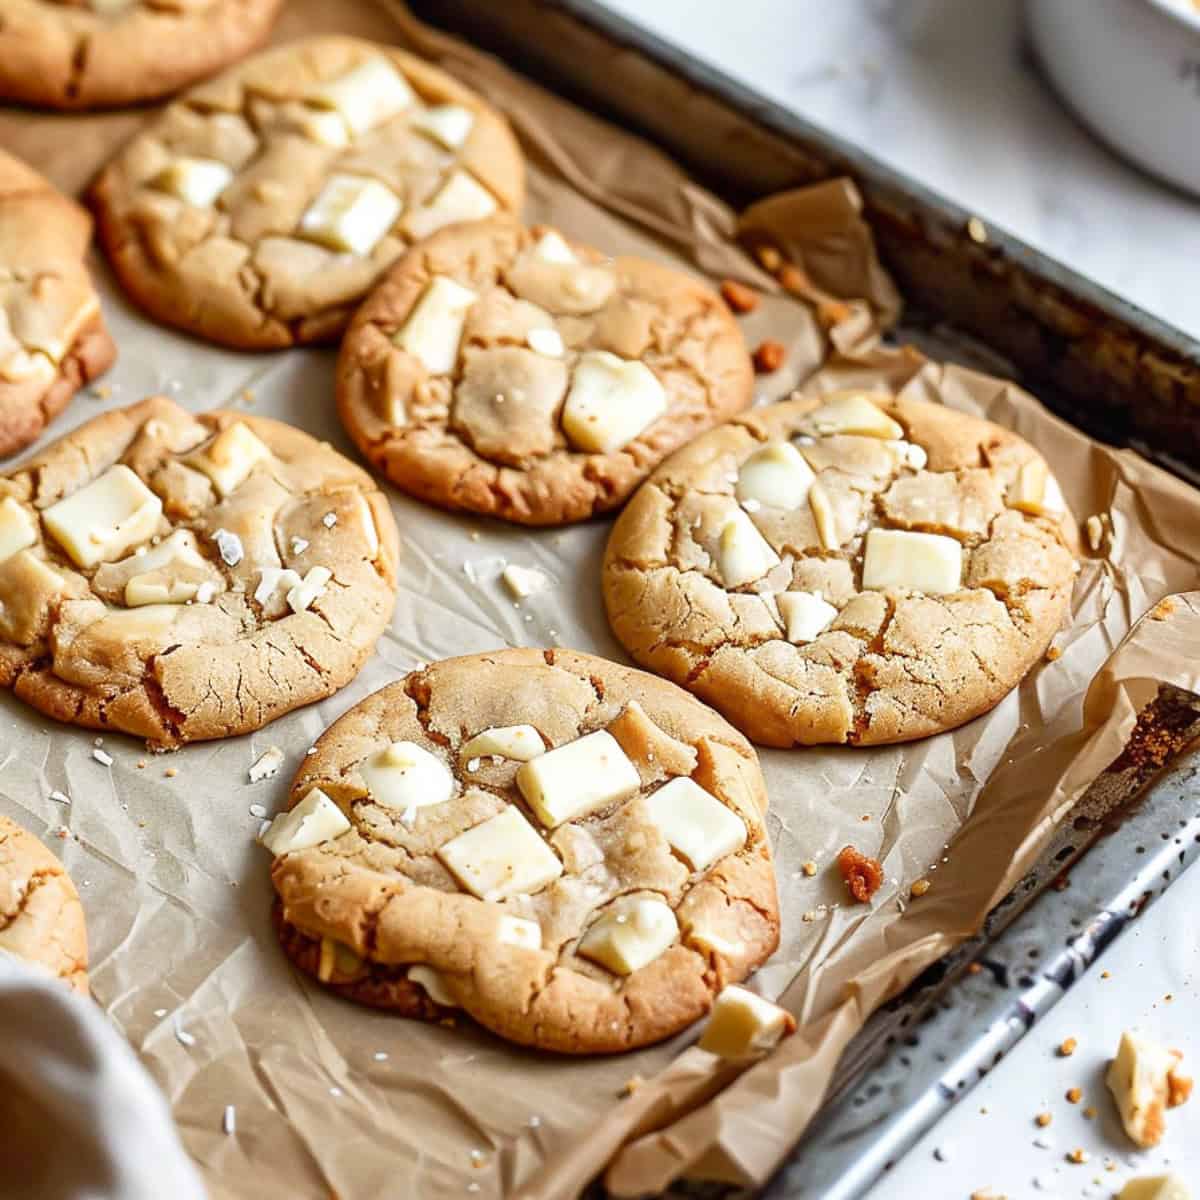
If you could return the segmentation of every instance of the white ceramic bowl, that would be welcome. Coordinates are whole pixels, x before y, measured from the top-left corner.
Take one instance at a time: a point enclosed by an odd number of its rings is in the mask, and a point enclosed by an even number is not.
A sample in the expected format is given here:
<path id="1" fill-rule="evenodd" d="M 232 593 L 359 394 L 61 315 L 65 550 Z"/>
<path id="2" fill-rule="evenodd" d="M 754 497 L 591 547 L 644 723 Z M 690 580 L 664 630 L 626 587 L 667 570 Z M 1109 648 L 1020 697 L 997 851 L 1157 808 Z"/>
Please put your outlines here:
<path id="1" fill-rule="evenodd" d="M 1093 130 L 1119 152 L 1163 179 L 1200 194 L 1200 10 L 1188 0 L 1027 0 L 1028 27 L 1040 59 L 1059 92 Z"/>

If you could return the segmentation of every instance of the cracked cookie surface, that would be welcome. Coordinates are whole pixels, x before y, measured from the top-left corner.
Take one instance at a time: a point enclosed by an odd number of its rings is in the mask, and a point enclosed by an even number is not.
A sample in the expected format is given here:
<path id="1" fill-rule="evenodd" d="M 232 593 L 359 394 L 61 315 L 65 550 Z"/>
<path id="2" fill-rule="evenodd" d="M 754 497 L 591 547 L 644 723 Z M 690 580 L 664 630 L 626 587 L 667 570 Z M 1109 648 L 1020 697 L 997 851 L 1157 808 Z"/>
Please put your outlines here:
<path id="1" fill-rule="evenodd" d="M 346 37 L 319 37 L 264 52 L 180 96 L 151 121 L 106 167 L 91 189 L 101 240 L 125 289 L 152 317 L 220 343 L 253 350 L 335 340 L 360 300 L 407 244 L 450 223 L 521 207 L 525 166 L 505 120 L 464 86 L 433 66 L 400 50 Z"/>
<path id="2" fill-rule="evenodd" d="M 26 164 L 0 151 L 0 458 L 31 443 L 82 386 L 106 371 L 116 357 L 116 348 L 104 324 L 97 295 L 84 262 L 91 237 L 90 217 Z"/>
<path id="3" fill-rule="evenodd" d="M 294 709 L 331 694 L 354 677 L 392 616 L 398 535 L 387 502 L 368 475 L 327 445 L 284 423 L 223 411 L 195 415 L 160 396 L 96 417 L 0 479 L 0 683 L 46 715 L 84 727 L 129 732 L 160 748 L 251 731 Z"/>
<path id="4" fill-rule="evenodd" d="M 356 705 L 324 734 L 292 783 L 292 815 L 311 805 L 317 788 L 332 819 L 315 845 L 273 846 L 278 929 L 285 951 L 295 963 L 349 999 L 431 1019 L 461 1010 L 509 1041 L 567 1053 L 619 1052 L 669 1036 L 704 1014 L 724 984 L 742 979 L 775 949 L 780 919 L 765 824 L 766 791 L 754 750 L 727 722 L 678 688 L 644 673 L 577 652 L 521 649 L 448 660 L 414 672 Z M 391 755 L 419 774 L 408 783 L 385 772 L 390 748 Z"/>
<path id="5" fill-rule="evenodd" d="M 4 816 L 0 816 L 0 951 L 41 966 L 81 994 L 88 994 L 88 952 L 84 915 L 77 891 L 58 858 L 35 836 Z"/>
<path id="6" fill-rule="evenodd" d="M 207 76 L 245 55 L 266 37 L 283 0 L 5 0 L 0 7 L 0 95 L 27 104 L 66 109 L 121 107 L 159 98 Z"/>
<path id="7" fill-rule="evenodd" d="M 750 404 L 754 375 L 740 330 L 722 300 L 701 282 L 673 269 L 635 257 L 608 258 L 545 227 L 526 229 L 511 219 L 499 219 L 444 231 L 414 248 L 390 271 L 356 315 L 342 345 L 337 386 L 341 420 L 366 457 L 397 486 L 426 502 L 539 526 L 574 522 L 618 506 L 667 454 Z"/>
<path id="8" fill-rule="evenodd" d="M 878 744 L 924 737 L 956 726 L 992 708 L 1026 675 L 1068 616 L 1075 573 L 1075 530 L 1057 485 L 1038 452 L 1009 430 L 948 408 L 886 395 L 847 392 L 760 408 L 702 437 L 667 461 L 631 500 L 612 530 L 603 567 L 603 593 L 612 629 L 637 662 L 686 686 L 761 744 L 783 747 L 823 743 Z"/>

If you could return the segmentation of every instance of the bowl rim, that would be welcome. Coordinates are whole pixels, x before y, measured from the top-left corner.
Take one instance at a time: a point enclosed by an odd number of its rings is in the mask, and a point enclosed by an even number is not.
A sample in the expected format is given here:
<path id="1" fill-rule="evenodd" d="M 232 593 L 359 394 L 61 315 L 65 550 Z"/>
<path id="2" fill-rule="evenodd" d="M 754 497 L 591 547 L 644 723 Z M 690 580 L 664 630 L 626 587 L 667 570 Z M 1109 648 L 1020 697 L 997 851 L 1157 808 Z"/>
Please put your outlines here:
<path id="1" fill-rule="evenodd" d="M 1192 5 L 1187 7 L 1187 0 L 1144 0 L 1150 5 L 1169 18 L 1182 25 L 1194 33 L 1200 33 L 1200 6 Z"/>

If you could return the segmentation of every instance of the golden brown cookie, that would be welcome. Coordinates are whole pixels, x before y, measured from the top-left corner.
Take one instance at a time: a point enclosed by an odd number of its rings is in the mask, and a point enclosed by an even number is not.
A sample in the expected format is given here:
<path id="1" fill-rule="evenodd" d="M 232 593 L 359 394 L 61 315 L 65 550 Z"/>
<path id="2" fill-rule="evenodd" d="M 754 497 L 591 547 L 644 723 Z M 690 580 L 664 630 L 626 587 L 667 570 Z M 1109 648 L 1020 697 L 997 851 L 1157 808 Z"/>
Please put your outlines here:
<path id="1" fill-rule="evenodd" d="M 141 735 L 156 748 L 244 733 L 336 691 L 355 676 L 391 617 L 396 587 L 397 532 L 387 502 L 367 474 L 315 438 L 280 422 L 221 411 L 195 416 L 163 397 L 95 417 L 0 480 L 0 683 L 40 711 L 68 723 Z"/>
<path id="2" fill-rule="evenodd" d="M 104 372 L 115 360 L 116 348 L 102 320 L 99 301 L 84 263 L 91 236 L 90 217 L 23 162 L 0 151 L 0 457 L 9 455 L 35 439 L 80 387 Z"/>
<path id="3" fill-rule="evenodd" d="M 571 651 L 519 649 L 446 660 L 415 672 L 357 704 L 324 734 L 292 784 L 290 807 L 262 838 L 276 856 L 272 875 L 281 905 L 277 928 L 291 960 L 347 998 L 427 1019 L 459 1009 L 509 1041 L 577 1055 L 621 1051 L 668 1037 L 704 1014 L 724 984 L 742 979 L 777 947 L 779 918 L 771 854 L 764 827 L 766 790 L 753 748 L 721 718 L 678 688 L 641 672 Z"/>
<path id="4" fill-rule="evenodd" d="M 75 886 L 56 856 L 32 834 L 0 814 L 0 951 L 43 967 L 80 994 L 88 994 L 88 951 L 84 914 Z"/>
<path id="5" fill-rule="evenodd" d="M 187 92 L 148 124 L 101 173 L 91 192 L 101 239 L 126 290 L 151 316 L 220 343 L 253 350 L 336 339 L 360 299 L 408 244 L 451 222 L 521 207 L 524 164 L 509 127 L 498 114 L 447 74 L 400 50 L 332 35 L 272 49 Z"/>
<path id="6" fill-rule="evenodd" d="M 573 522 L 618 506 L 662 458 L 701 432 L 748 406 L 754 373 L 739 329 L 722 300 L 699 281 L 662 265 L 631 257 L 610 259 L 545 227 L 525 229 L 509 218 L 489 222 L 449 229 L 410 250 L 360 308 L 343 343 L 337 382 L 341 420 L 368 459 L 402 489 L 430 503 L 537 525 Z"/>
<path id="7" fill-rule="evenodd" d="M 65 109 L 81 109 L 125 106 L 161 97 L 208 76 L 244 56 L 266 37 L 283 0 L 6 0 L 0 8 L 0 96 L 26 104 Z"/>
<path id="8" fill-rule="evenodd" d="M 992 708 L 1032 668 L 1068 615 L 1075 572 L 1074 533 L 1059 488 L 1036 450 L 1006 429 L 942 406 L 875 394 L 848 392 L 797 400 L 753 411 L 697 440 L 667 461 L 630 502 L 614 526 L 606 552 L 602 587 L 612 629 L 637 662 L 690 688 L 761 745 L 786 746 L 824 743 L 876 744 L 909 740 L 950 729 Z"/>

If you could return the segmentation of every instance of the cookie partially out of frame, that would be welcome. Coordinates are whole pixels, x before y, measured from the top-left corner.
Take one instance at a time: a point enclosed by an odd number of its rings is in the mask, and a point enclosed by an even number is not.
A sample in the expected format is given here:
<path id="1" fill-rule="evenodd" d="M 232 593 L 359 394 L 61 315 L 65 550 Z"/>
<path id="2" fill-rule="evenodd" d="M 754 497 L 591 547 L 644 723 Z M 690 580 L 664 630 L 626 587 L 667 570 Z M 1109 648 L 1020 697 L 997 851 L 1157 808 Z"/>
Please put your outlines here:
<path id="1" fill-rule="evenodd" d="M 7 953 L 46 969 L 80 994 L 88 994 L 88 951 L 84 915 L 77 891 L 58 858 L 35 836 L 4 816 L 0 816 L 0 953 Z"/>
<path id="2" fill-rule="evenodd" d="M 711 710 L 668 682 L 594 657 L 564 650 L 520 649 L 447 660 L 417 671 L 360 702 L 324 733 L 291 786 L 292 807 L 264 838 L 277 855 L 271 875 L 279 897 L 278 927 L 285 951 L 296 964 L 350 999 L 414 1017 L 434 1018 L 458 1009 L 513 1042 L 573 1054 L 622 1051 L 666 1037 L 703 1015 L 724 984 L 742 979 L 777 947 L 779 917 L 771 855 L 764 827 L 766 793 L 756 756 L 747 742 Z"/>
<path id="3" fill-rule="evenodd" d="M 840 742 L 863 745 L 910 740 L 948 730 L 994 707 L 1033 667 L 1068 616 L 1075 572 L 1074 533 L 1058 486 L 1038 452 L 1009 430 L 942 406 L 879 394 L 847 392 L 823 398 L 797 399 L 754 411 L 698 439 L 665 463 L 630 502 L 611 531 L 603 572 L 603 592 L 612 629 L 636 661 L 707 699 L 753 740 L 772 747 Z"/>
<path id="4" fill-rule="evenodd" d="M 283 0 L 5 0 L 0 16 L 0 97 L 31 105 L 63 109 L 81 109 L 125 106 L 162 97 L 216 72 L 254 49 L 267 35 Z"/>
<path id="5" fill-rule="evenodd" d="M 335 340 L 362 297 L 408 244 L 450 223 L 520 208 L 525 166 L 505 120 L 469 90 L 427 62 L 396 49 L 334 35 L 290 44 L 262 53 L 181 96 L 147 124 L 101 173 L 91 192 L 102 242 L 124 287 L 153 317 L 219 343 L 249 350 Z"/>
<path id="6" fill-rule="evenodd" d="M 99 301 L 84 261 L 91 237 L 91 220 L 87 214 L 26 164 L 0 151 L 0 458 L 31 443 L 82 386 L 109 368 L 117 351 L 102 319 Z"/>
<path id="7" fill-rule="evenodd" d="M 366 473 L 311 436 L 277 421 L 220 411 L 194 416 L 165 398 L 153 398 L 90 420 L 0 480 L 0 682 L 31 706 L 59 720 L 90 728 L 128 732 L 159 748 L 248 732 L 302 705 L 327 697 L 355 676 L 391 617 L 398 536 L 387 502 Z"/>
<path id="8" fill-rule="evenodd" d="M 698 280 L 659 264 L 632 257 L 608 258 L 545 227 L 525 229 L 509 218 L 496 220 L 448 229 L 409 251 L 359 309 L 343 343 L 337 382 L 341 420 L 366 457 L 400 488 L 429 503 L 541 526 L 574 522 L 618 506 L 662 458 L 700 433 L 749 405 L 754 375 L 740 330 L 722 300 Z"/>

